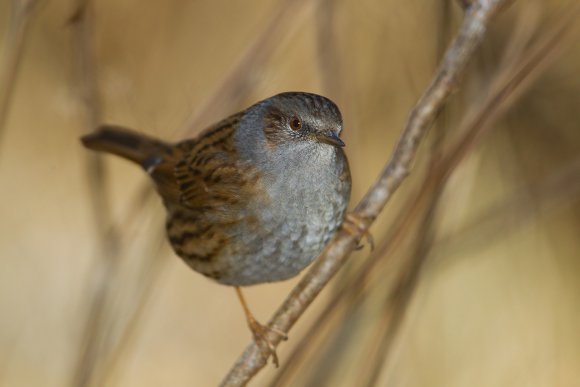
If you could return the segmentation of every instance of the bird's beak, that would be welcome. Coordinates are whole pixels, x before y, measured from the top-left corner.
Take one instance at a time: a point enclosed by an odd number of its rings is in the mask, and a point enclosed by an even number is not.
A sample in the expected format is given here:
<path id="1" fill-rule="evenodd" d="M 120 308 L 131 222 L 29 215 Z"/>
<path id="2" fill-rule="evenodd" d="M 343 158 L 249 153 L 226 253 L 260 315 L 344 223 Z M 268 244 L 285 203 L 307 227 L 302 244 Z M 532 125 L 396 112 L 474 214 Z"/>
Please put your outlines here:
<path id="1" fill-rule="evenodd" d="M 333 131 L 328 131 L 326 132 L 320 132 L 316 134 L 316 137 L 318 141 L 337 147 L 344 147 L 345 143 L 339 138 L 337 133 Z"/>

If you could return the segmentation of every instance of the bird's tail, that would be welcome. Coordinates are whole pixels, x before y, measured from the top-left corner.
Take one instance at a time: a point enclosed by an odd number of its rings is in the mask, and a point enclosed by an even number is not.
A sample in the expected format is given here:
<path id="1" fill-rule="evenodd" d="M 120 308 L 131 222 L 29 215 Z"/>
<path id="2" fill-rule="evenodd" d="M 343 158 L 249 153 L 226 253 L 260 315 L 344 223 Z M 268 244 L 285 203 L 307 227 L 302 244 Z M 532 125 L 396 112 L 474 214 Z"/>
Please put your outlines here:
<path id="1" fill-rule="evenodd" d="M 111 153 L 134 162 L 140 165 L 147 170 L 152 166 L 156 165 L 165 155 L 171 152 L 171 145 L 160 140 L 149 137 L 126 128 L 108 125 L 100 126 L 94 133 L 83 136 L 81 140 L 84 146 L 92 150 Z"/>

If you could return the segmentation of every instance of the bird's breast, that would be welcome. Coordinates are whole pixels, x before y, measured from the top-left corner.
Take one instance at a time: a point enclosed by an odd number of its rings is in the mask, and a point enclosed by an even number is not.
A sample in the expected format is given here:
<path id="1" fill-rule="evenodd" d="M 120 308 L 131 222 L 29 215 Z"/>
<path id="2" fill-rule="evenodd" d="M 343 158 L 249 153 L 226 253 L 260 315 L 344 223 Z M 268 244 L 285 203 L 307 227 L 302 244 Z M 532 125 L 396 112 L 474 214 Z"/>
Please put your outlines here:
<path id="1" fill-rule="evenodd" d="M 331 152 L 286 159 L 287 163 L 271 164 L 261 171 L 255 188 L 256 192 L 244 205 L 235 209 L 240 213 L 230 214 L 238 221 L 224 222 L 218 226 L 197 231 L 196 227 L 206 223 L 212 224 L 219 219 L 206 212 L 198 214 L 202 222 L 195 222 L 195 227 L 188 222 L 187 227 L 194 227 L 186 235 L 201 235 L 197 243 L 190 238 L 187 245 L 183 244 L 181 251 L 176 248 L 180 238 L 173 238 L 173 247 L 191 267 L 223 284 L 241 286 L 284 280 L 295 276 L 316 258 L 342 223 L 350 193 L 350 177 L 346 160 L 342 151 L 326 146 Z M 206 250 L 211 253 L 211 259 L 204 260 L 197 258 Z M 172 233 L 169 228 L 170 239 Z"/>
<path id="2" fill-rule="evenodd" d="M 243 235 L 250 254 L 244 259 L 248 261 L 247 269 L 239 274 L 249 283 L 268 282 L 283 280 L 295 276 L 320 253 L 342 222 L 350 194 L 350 177 L 345 179 L 345 168 L 348 173 L 348 166 L 344 157 L 339 158 L 332 152 L 328 152 L 325 159 L 317 158 L 302 164 L 298 161 L 283 171 L 265 176 L 263 180 L 263 186 L 266 193 L 264 201 L 256 204 L 252 211 L 258 219 L 258 229 Z"/>

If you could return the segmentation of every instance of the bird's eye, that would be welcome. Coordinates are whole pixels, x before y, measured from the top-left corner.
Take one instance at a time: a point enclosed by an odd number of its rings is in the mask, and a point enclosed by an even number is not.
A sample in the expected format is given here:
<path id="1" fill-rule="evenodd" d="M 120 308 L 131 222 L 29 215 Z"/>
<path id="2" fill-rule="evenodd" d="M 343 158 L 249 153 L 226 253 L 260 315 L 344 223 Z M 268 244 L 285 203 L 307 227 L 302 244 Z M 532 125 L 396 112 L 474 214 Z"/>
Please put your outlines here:
<path id="1" fill-rule="evenodd" d="M 299 117 L 294 117 L 290 122 L 290 128 L 296 131 L 300 130 L 302 127 L 302 122 Z"/>

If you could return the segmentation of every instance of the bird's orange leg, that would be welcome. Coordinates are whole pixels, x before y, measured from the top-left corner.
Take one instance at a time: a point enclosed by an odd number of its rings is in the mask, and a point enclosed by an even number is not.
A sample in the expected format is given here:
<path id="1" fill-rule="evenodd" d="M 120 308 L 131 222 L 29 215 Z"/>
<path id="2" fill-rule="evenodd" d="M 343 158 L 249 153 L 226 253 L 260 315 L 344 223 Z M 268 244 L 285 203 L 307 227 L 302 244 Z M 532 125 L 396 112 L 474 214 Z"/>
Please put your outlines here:
<path id="1" fill-rule="evenodd" d="M 267 336 L 268 332 L 272 332 L 280 336 L 283 340 L 287 340 L 288 338 L 287 334 L 275 328 L 263 325 L 257 321 L 251 312 L 246 302 L 240 287 L 235 287 L 236 292 L 246 316 L 247 322 L 255 341 L 259 345 L 262 343 L 267 346 L 269 352 L 272 357 L 273 362 L 276 367 L 279 367 L 279 363 L 275 347 L 274 346 Z"/>

